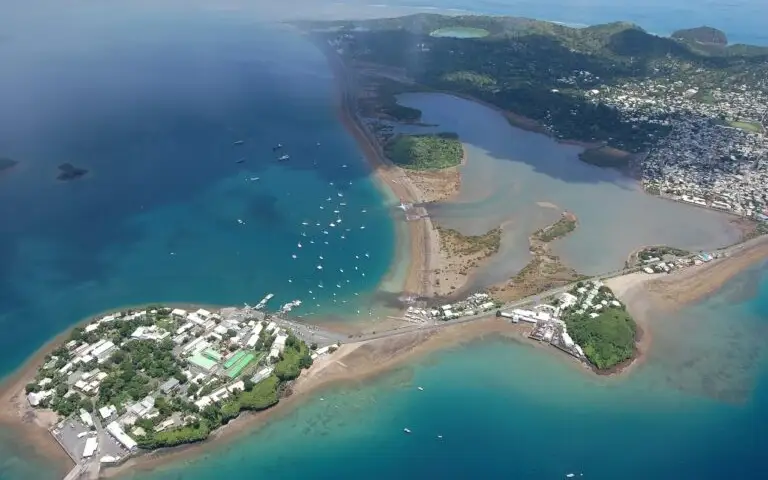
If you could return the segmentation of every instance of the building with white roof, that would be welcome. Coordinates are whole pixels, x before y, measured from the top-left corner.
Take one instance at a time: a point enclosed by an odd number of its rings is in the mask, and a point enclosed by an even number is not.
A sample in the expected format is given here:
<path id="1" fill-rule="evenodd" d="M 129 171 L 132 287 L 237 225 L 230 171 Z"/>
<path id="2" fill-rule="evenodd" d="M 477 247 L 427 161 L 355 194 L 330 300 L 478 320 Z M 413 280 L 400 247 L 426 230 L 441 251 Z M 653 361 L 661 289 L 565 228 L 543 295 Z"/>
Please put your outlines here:
<path id="1" fill-rule="evenodd" d="M 84 458 L 89 458 L 96 452 L 98 445 L 98 440 L 94 437 L 88 437 L 86 440 L 82 456 Z"/>
<path id="2" fill-rule="evenodd" d="M 172 310 L 171 315 L 173 316 L 182 318 L 187 316 L 187 311 L 179 308 L 178 308 Z"/>
<path id="3" fill-rule="evenodd" d="M 89 427 L 93 427 L 93 421 L 91 416 L 90 413 L 83 409 L 80 409 L 79 414 L 80 418 L 85 425 Z"/>
<path id="4" fill-rule="evenodd" d="M 113 421 L 106 427 L 107 431 L 121 444 L 130 451 L 134 450 L 137 446 L 137 443 L 129 436 L 125 432 L 122 428 L 118 423 Z"/>
<path id="5" fill-rule="evenodd" d="M 210 311 L 200 308 L 202 309 L 199 309 L 195 312 L 200 318 L 207 319 L 211 317 L 212 313 Z"/>
<path id="6" fill-rule="evenodd" d="M 108 405 L 110 406 L 105 406 L 100 408 L 99 411 L 100 416 L 105 420 L 117 412 L 116 406 L 112 405 Z"/>

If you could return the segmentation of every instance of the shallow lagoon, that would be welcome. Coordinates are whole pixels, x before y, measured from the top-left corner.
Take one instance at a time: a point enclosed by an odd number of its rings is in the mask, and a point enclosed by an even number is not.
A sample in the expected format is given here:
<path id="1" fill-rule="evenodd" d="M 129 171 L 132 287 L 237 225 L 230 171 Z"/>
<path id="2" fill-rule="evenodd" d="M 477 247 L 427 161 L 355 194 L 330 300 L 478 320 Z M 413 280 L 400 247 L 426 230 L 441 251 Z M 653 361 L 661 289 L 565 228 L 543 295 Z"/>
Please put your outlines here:
<path id="1" fill-rule="evenodd" d="M 505 228 L 499 260 L 480 274 L 486 284 L 507 278 L 528 262 L 528 235 L 555 220 L 564 209 L 575 213 L 579 219 L 579 228 L 566 238 L 553 243 L 553 249 L 570 265 L 586 275 L 621 269 L 629 252 L 644 245 L 665 244 L 694 250 L 710 249 L 731 244 L 739 238 L 739 231 L 729 223 L 731 216 L 665 200 L 644 194 L 635 181 L 612 169 L 605 169 L 586 164 L 577 158 L 583 147 L 559 143 L 544 135 L 512 127 L 501 114 L 490 108 L 468 100 L 444 94 L 416 93 L 398 96 L 401 104 L 422 110 L 424 123 L 439 125 L 430 130 L 457 132 L 466 147 L 468 161 L 461 169 L 462 178 L 461 191 L 454 200 L 429 207 L 430 214 L 441 224 L 468 234 L 478 234 L 502 224 Z"/>
<path id="2" fill-rule="evenodd" d="M 550 349 L 499 339 L 480 341 L 430 355 L 418 362 L 368 382 L 347 385 L 313 395 L 305 404 L 253 433 L 184 463 L 131 478 L 205 480 L 249 470 L 281 478 L 394 478 L 473 478 L 481 471 L 484 478 L 556 479 L 571 471 L 590 479 L 764 478 L 768 471 L 763 457 L 768 441 L 763 423 L 768 411 L 768 367 L 765 347 L 761 339 L 768 324 L 768 272 L 765 265 L 742 274 L 709 299 L 675 315 L 653 319 L 654 342 L 648 362 L 621 378 L 596 377 Z M 405 426 L 413 431 L 409 436 L 402 433 Z"/>

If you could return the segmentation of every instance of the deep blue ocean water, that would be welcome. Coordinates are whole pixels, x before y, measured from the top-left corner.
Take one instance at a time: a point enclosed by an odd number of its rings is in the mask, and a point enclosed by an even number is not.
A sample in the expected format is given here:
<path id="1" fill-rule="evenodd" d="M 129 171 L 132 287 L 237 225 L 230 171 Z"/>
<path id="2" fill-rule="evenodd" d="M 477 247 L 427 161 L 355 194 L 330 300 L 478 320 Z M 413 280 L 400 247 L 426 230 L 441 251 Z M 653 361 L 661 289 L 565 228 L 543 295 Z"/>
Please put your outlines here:
<path id="1" fill-rule="evenodd" d="M 374 290 L 392 262 L 395 231 L 389 212 L 353 142 L 336 120 L 330 72 L 318 52 L 292 33 L 228 9 L 204 10 L 147 2 L 111 4 L 80 2 L 61 9 L 33 1 L 30 8 L 0 6 L 0 154 L 22 162 L 0 178 L 0 376 L 6 375 L 55 334 L 83 318 L 108 308 L 152 301 L 233 304 L 258 301 L 268 290 L 277 294 L 274 305 L 298 297 L 306 302 L 299 313 L 347 314 L 375 304 Z M 768 396 L 763 348 L 768 312 L 765 268 L 743 274 L 715 297 L 680 314 L 676 321 L 660 321 L 652 358 L 636 374 L 615 382 L 587 377 L 554 355 L 505 341 L 477 343 L 431 356 L 423 362 L 365 384 L 329 391 L 309 399 L 304 407 L 248 437 L 222 447 L 193 464 L 156 472 L 160 478 L 231 478 L 245 470 L 277 477 L 389 478 L 399 476 L 559 478 L 570 470 L 592 478 L 714 478 L 768 475 L 757 455 L 768 447 L 764 428 Z M 597 3 L 473 3 L 445 1 L 436 5 L 581 23 L 629 19 L 659 33 L 704 22 L 725 29 L 732 40 L 764 43 L 762 3 L 671 7 L 660 2 L 624 5 Z M 45 462 L 16 442 L 12 432 L 0 429 L 0 479 L 52 478 Z M 89 176 L 71 183 L 56 182 L 57 166 L 65 161 L 91 170 Z M 338 208 L 348 234 L 332 226 L 327 236 L 313 223 L 335 221 Z M 277 163 L 272 146 L 282 142 L 292 161 Z M 356 264 L 366 276 L 350 276 Z M 414 435 L 401 434 L 406 425 Z"/>

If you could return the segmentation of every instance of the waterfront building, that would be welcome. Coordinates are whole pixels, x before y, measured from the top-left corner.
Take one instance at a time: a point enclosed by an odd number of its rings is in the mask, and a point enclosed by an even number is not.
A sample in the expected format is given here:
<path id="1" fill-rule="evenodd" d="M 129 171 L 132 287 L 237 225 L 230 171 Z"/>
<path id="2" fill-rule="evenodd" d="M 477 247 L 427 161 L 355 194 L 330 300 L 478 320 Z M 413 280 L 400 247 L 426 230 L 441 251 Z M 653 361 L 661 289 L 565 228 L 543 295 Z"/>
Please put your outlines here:
<path id="1" fill-rule="evenodd" d="M 132 451 L 137 448 L 137 444 L 122 428 L 118 423 L 114 421 L 107 425 L 107 430 L 118 442 L 124 446 L 127 450 Z"/>

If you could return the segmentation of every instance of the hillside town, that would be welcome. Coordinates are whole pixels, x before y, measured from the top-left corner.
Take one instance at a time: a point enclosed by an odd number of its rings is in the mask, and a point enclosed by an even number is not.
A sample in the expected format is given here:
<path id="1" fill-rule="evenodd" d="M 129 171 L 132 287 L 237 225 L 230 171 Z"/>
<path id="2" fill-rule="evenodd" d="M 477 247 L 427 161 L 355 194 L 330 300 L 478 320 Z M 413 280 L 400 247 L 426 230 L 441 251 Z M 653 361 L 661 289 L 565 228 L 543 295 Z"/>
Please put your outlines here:
<path id="1" fill-rule="evenodd" d="M 74 330 L 66 342 L 47 355 L 34 380 L 26 386 L 28 404 L 33 408 L 53 410 L 61 419 L 50 432 L 78 466 L 92 461 L 108 465 L 120 463 L 138 451 L 199 441 L 243 410 L 259 410 L 277 403 L 284 383 L 294 379 L 316 359 L 337 350 L 339 338 L 310 326 L 298 324 L 286 319 L 281 313 L 270 315 L 260 310 L 266 302 L 257 307 L 225 308 L 214 312 L 201 308 L 191 311 L 160 306 L 139 310 L 126 310 L 104 315 Z"/>
<path id="2" fill-rule="evenodd" d="M 768 191 L 764 188 L 768 181 L 768 139 L 765 128 L 768 117 L 768 83 L 763 79 L 752 85 L 720 85 L 704 89 L 694 75 L 690 81 L 678 80 L 674 81 L 661 77 L 609 86 L 603 85 L 587 90 L 585 94 L 592 103 L 608 105 L 622 113 L 622 120 L 636 125 L 655 124 L 669 128 L 669 132 L 654 141 L 654 146 L 642 162 L 642 184 L 649 192 L 673 198 L 684 202 L 722 210 L 763 221 L 768 220 Z M 699 71 L 700 77 L 706 78 L 706 74 Z"/>

